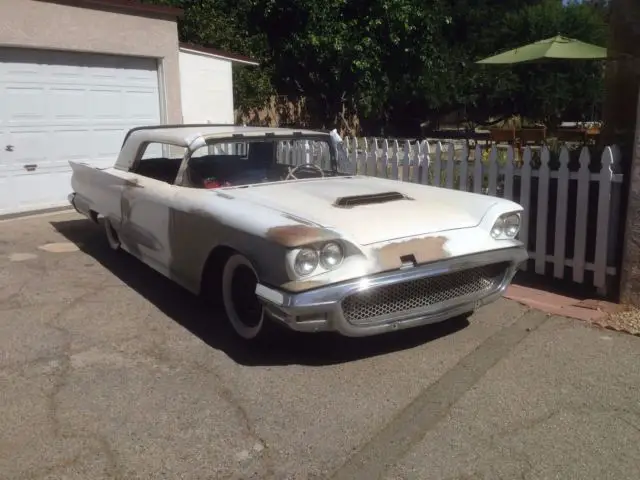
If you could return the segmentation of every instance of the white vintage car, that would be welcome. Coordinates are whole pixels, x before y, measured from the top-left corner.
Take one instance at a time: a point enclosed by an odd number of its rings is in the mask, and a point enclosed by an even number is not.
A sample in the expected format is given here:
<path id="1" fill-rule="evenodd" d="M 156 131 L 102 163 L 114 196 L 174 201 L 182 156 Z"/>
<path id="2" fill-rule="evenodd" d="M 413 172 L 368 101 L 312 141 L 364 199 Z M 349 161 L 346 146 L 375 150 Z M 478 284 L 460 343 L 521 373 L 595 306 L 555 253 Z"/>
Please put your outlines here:
<path id="1" fill-rule="evenodd" d="M 274 322 L 302 332 L 335 331 L 348 336 L 365 336 L 428 324 L 471 313 L 477 307 L 497 299 L 510 283 L 519 264 L 527 259 L 526 250 L 518 239 L 522 207 L 508 200 L 465 192 L 352 174 L 339 139 L 329 133 L 279 128 L 242 127 L 230 125 L 177 125 L 135 128 L 128 132 L 114 167 L 101 169 L 73 161 L 70 202 L 76 210 L 98 223 L 102 218 L 109 246 L 124 250 L 192 292 L 222 302 L 231 325 L 237 334 L 248 340 L 264 337 Z"/>

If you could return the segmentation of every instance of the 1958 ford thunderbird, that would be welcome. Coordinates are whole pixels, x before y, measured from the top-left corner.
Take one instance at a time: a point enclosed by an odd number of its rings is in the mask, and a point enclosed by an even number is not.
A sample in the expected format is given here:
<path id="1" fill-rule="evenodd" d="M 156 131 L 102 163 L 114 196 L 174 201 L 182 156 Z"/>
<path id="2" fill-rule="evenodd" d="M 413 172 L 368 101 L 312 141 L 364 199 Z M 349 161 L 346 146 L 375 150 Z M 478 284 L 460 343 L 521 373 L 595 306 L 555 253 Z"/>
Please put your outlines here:
<path id="1" fill-rule="evenodd" d="M 481 305 L 496 300 L 508 286 L 519 264 L 527 259 L 526 250 L 518 239 L 522 206 L 500 198 L 411 183 L 351 174 L 339 136 L 324 132 L 225 125 L 176 125 L 134 128 L 128 132 L 114 166 L 101 169 L 72 161 L 72 191 L 68 199 L 77 211 L 102 224 L 110 247 L 124 250 L 192 292 L 221 301 L 235 333 L 248 340 L 259 339 L 276 323 L 303 332 L 334 331 L 347 336 L 364 336 L 428 324 L 471 313 Z"/>

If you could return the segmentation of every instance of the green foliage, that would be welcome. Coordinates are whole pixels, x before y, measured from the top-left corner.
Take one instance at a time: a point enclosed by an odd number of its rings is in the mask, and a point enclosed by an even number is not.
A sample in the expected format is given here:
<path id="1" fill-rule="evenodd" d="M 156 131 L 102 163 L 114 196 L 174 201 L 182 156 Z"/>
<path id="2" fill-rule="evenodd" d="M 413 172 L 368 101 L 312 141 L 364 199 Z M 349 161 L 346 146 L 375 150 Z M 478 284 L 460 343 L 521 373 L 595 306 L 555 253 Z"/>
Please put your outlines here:
<path id="1" fill-rule="evenodd" d="M 306 97 L 308 107 L 321 126 L 331 126 L 339 122 L 341 113 L 356 113 L 362 119 L 373 119 L 385 123 L 394 116 L 394 110 L 414 106 L 418 112 L 428 106 L 440 103 L 449 92 L 441 78 L 434 78 L 430 73 L 435 70 L 442 75 L 450 72 L 447 56 L 439 51 L 441 31 L 447 26 L 444 10 L 436 0 L 428 9 L 415 0 L 332 0 L 320 2 L 315 0 L 256 0 L 254 17 L 251 22 L 255 32 L 264 32 L 271 49 L 274 71 L 278 73 L 273 82 L 280 94 Z M 412 120 L 416 124 L 420 119 L 419 115 Z"/>
<path id="2" fill-rule="evenodd" d="M 580 120 L 591 112 L 601 100 L 603 91 L 603 63 L 594 61 L 565 61 L 559 60 L 512 66 L 506 74 L 511 77 L 510 89 L 514 111 L 538 119 L 552 125 L 563 116 L 570 115 L 573 119 Z M 606 45 L 606 28 L 601 16 L 591 7 L 581 4 L 574 4 L 564 7 L 556 0 L 544 0 L 538 4 L 505 15 L 498 40 L 504 42 L 505 49 L 515 48 L 519 45 L 560 34 L 595 44 Z"/>
<path id="3" fill-rule="evenodd" d="M 184 16 L 179 22 L 179 35 L 181 41 L 245 55 L 261 62 L 260 67 L 250 67 L 240 66 L 234 67 L 234 97 L 240 109 L 259 108 L 275 93 L 271 80 L 275 75 L 266 53 L 269 48 L 264 34 L 248 31 L 248 17 L 255 3 L 253 0 L 142 0 L 143 2 L 177 7 L 184 9 Z"/>
<path id="4" fill-rule="evenodd" d="M 579 119 L 599 105 L 602 91 L 602 64 L 598 62 L 554 62 L 500 67 L 474 64 L 476 60 L 520 45 L 559 34 L 602 45 L 606 44 L 608 6 L 601 1 L 563 6 L 561 0 L 145 0 L 182 7 L 186 11 L 180 26 L 181 40 L 245 54 L 261 61 L 260 68 L 242 67 L 234 69 L 234 88 L 237 105 L 245 110 L 263 105 L 275 94 L 295 99 L 305 98 L 308 117 L 314 127 L 342 127 L 356 115 L 364 131 L 370 134 L 418 135 L 420 123 L 456 111 L 477 122 L 513 113 L 545 122 L 554 122 L 564 114 Z"/>
<path id="5" fill-rule="evenodd" d="M 600 105 L 603 88 L 603 62 L 587 61 L 544 61 L 519 65 L 478 65 L 473 63 L 478 59 L 559 34 L 595 44 L 606 45 L 606 30 L 605 15 L 602 9 L 583 4 L 563 5 L 558 0 L 532 0 L 516 2 L 497 0 L 483 0 L 483 8 L 453 18 L 456 25 L 457 38 L 464 38 L 464 43 L 467 47 L 462 55 L 466 64 L 466 81 L 458 82 L 458 103 L 464 106 L 468 119 L 482 123 L 490 118 L 516 114 L 545 123 L 550 127 L 562 116 L 578 120 L 591 115 Z M 457 10 L 463 10 L 467 1 L 461 0 L 457 6 Z"/>

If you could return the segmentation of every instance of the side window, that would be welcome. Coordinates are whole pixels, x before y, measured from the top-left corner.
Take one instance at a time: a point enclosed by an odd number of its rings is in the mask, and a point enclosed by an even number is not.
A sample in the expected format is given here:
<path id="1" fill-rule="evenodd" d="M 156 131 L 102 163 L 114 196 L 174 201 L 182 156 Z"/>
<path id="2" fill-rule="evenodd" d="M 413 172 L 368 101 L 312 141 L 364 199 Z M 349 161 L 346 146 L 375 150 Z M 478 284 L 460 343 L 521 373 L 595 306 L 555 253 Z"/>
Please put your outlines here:
<path id="1" fill-rule="evenodd" d="M 171 184 L 175 182 L 181 163 L 186 152 L 186 148 L 164 143 L 155 142 L 146 144 L 143 148 L 141 155 L 132 168 L 132 172 L 150 178 Z"/>
<path id="2" fill-rule="evenodd" d="M 248 168 L 249 160 L 250 144 L 246 142 L 224 142 L 206 145 L 193 152 L 191 156 L 185 171 L 184 184 L 194 188 L 215 188 L 231 181 Z"/>

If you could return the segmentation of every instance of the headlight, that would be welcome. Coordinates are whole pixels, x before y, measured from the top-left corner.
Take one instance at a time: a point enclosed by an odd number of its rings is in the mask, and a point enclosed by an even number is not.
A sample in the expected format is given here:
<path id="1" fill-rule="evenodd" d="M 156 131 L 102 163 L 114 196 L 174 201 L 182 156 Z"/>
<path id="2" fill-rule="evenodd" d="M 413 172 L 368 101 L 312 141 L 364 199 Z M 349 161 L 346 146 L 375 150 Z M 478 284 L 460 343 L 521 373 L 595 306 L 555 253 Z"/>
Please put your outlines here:
<path id="1" fill-rule="evenodd" d="M 496 239 L 503 238 L 511 239 L 516 237 L 520 229 L 520 213 L 513 213 L 504 215 L 498 218 L 491 229 L 491 236 Z"/>
<path id="2" fill-rule="evenodd" d="M 302 276 L 306 276 L 312 273 L 317 267 L 319 263 L 319 256 L 317 251 L 313 249 L 307 248 L 302 248 L 298 253 L 295 258 L 294 263 L 294 270 L 297 275 Z"/>
<path id="3" fill-rule="evenodd" d="M 498 219 L 493 226 L 491 232 L 491 236 L 494 238 L 498 238 L 503 234 L 504 230 L 504 222 L 502 218 L 498 218 Z"/>
<path id="4" fill-rule="evenodd" d="M 511 214 L 504 218 L 503 225 L 504 223 L 504 232 L 506 236 L 510 238 L 514 238 L 518 233 L 520 229 L 520 214 Z"/>
<path id="5" fill-rule="evenodd" d="M 343 253 L 342 248 L 338 243 L 330 242 L 325 244 L 320 253 L 320 263 L 324 269 L 330 270 L 340 265 L 344 257 Z"/>

